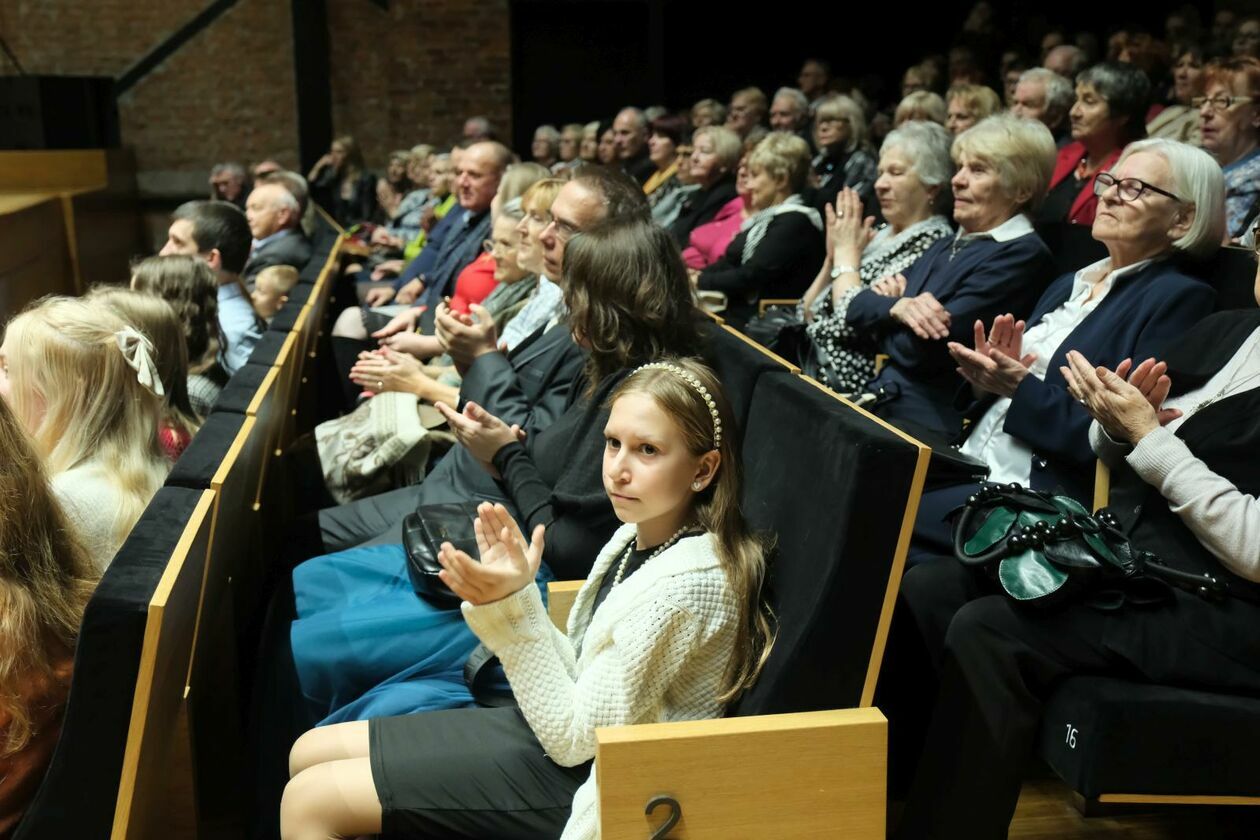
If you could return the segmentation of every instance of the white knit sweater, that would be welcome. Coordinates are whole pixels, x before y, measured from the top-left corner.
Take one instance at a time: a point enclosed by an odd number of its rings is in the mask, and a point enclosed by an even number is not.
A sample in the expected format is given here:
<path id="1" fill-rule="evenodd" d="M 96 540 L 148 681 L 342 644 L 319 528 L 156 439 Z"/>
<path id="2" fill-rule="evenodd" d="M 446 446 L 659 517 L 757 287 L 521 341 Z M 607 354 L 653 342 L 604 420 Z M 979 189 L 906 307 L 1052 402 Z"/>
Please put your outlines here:
<path id="1" fill-rule="evenodd" d="M 481 606 L 462 604 L 467 623 L 502 662 L 520 708 L 550 759 L 563 766 L 575 766 L 595 757 L 597 727 L 719 717 L 724 709 L 717 699 L 724 671 L 732 654 L 739 612 L 738 603 L 720 566 L 712 535 L 684 539 L 654 558 L 612 590 L 593 616 L 590 607 L 604 575 L 637 532 L 632 524 L 620 528 L 601 552 L 572 609 L 566 636 L 552 626 L 536 586 L 529 586 L 504 600 Z M 599 837 L 597 783 L 593 775 L 578 789 L 562 840 L 586 840 Z"/>

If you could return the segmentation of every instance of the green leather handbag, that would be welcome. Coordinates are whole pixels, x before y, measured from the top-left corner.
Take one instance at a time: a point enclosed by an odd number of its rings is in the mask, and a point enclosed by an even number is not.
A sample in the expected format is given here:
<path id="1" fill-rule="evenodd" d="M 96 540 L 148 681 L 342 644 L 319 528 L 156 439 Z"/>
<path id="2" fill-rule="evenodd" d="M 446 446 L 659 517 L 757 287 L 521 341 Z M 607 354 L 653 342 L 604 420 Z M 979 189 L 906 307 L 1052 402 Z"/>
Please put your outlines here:
<path id="1" fill-rule="evenodd" d="M 1033 606 L 1050 607 L 1075 597 L 1101 609 L 1117 609 L 1125 605 L 1141 606 L 1161 603 L 1171 598 L 1173 585 L 1214 601 L 1228 596 L 1227 584 L 1214 577 L 1187 573 L 1162 564 L 1154 554 L 1133 547 L 1113 514 L 1104 509 L 1092 515 L 1081 503 L 1069 497 L 1030 490 L 1018 484 L 1000 485 L 988 484 L 969 497 L 956 518 L 953 531 L 955 556 L 966 565 L 984 569 L 1013 600 Z"/>

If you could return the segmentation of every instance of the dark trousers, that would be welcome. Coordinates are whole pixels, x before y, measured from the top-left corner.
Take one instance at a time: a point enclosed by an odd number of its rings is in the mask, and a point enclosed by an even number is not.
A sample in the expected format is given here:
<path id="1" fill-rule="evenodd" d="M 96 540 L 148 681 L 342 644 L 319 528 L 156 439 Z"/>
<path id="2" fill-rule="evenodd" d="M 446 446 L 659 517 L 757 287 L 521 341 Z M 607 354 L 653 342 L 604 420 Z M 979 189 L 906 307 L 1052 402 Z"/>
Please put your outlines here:
<path id="1" fill-rule="evenodd" d="M 1104 612 L 1079 604 L 1039 613 L 995 592 L 988 581 L 949 557 L 913 567 L 903 579 L 880 704 L 890 719 L 890 774 L 895 795 L 898 781 L 913 778 L 898 836 L 905 838 L 1005 838 L 1040 725 L 1042 705 L 1063 678 L 1075 674 L 1092 673 L 1163 684 L 1246 693 L 1260 692 L 1260 640 L 1253 631 L 1260 619 L 1260 608 L 1238 600 L 1214 605 L 1182 592 L 1167 606 Z"/>

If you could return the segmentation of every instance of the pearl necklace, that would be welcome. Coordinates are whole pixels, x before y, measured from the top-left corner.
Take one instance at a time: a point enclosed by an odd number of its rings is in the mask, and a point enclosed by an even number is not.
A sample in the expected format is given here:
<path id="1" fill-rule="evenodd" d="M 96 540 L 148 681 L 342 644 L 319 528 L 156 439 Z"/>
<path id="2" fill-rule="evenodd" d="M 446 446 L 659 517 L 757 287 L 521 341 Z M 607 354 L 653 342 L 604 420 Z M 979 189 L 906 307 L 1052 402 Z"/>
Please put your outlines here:
<path id="1" fill-rule="evenodd" d="M 648 558 L 644 561 L 644 565 L 669 548 L 695 527 L 691 525 L 684 525 L 666 541 L 656 548 Z M 619 585 L 623 578 L 626 567 L 634 549 L 634 541 L 632 540 L 624 551 L 613 582 L 613 587 Z"/>

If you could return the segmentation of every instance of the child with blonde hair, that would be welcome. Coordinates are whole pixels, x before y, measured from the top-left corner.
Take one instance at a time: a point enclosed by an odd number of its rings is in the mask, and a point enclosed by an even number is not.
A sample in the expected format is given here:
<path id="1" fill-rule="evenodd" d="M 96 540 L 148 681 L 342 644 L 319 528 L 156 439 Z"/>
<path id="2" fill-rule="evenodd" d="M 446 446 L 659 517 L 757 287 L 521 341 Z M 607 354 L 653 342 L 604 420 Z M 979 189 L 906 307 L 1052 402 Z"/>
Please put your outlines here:
<path id="1" fill-rule="evenodd" d="M 255 286 L 251 296 L 254 307 L 259 316 L 269 322 L 288 300 L 288 292 L 297 284 L 299 277 L 297 269 L 282 265 L 268 267 L 260 272 L 255 279 Z"/>
<path id="2" fill-rule="evenodd" d="M 107 306 L 75 298 L 53 297 L 44 298 L 8 322 L 0 349 L 0 391 L 28 431 L 52 481 L 52 487 L 98 572 L 104 570 L 163 481 L 170 466 L 160 447 L 158 431 L 164 392 L 151 340 Z"/>

